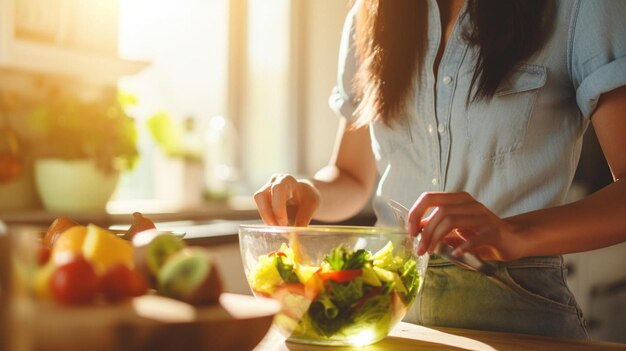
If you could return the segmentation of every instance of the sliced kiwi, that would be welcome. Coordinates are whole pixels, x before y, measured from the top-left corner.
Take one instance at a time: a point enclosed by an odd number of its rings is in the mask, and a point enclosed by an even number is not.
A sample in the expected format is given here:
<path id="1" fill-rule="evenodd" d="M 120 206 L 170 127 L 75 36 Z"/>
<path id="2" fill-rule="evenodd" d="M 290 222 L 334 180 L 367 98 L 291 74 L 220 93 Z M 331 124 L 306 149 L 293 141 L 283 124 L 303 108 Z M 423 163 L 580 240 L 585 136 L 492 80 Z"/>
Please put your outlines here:
<path id="1" fill-rule="evenodd" d="M 194 304 L 202 304 L 215 302 L 221 292 L 221 280 L 219 279 L 217 271 L 211 261 L 211 256 L 205 249 L 199 248 L 188 248 L 174 254 L 165 261 L 158 275 L 159 293 L 166 296 L 174 298 Z"/>
<path id="2" fill-rule="evenodd" d="M 150 271 L 156 276 L 158 275 L 162 266 L 170 256 L 182 250 L 186 246 L 182 239 L 171 234 L 163 233 L 154 237 L 147 247 L 146 263 Z"/>

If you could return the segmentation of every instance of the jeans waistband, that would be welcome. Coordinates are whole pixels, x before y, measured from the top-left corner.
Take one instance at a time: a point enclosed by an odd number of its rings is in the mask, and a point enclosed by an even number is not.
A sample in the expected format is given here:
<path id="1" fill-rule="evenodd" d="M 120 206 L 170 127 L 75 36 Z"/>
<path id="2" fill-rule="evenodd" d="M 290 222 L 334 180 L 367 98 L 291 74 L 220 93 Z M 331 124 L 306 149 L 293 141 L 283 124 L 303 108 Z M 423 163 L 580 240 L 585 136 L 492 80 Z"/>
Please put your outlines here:
<path id="1" fill-rule="evenodd" d="M 511 261 L 506 262 L 498 261 L 488 261 L 498 267 L 513 267 L 517 268 L 534 267 L 559 267 L 563 265 L 563 257 L 559 255 L 557 256 L 536 256 L 526 257 Z M 430 254 L 428 264 L 429 267 L 437 267 L 450 266 L 454 265 L 451 261 L 437 254 Z"/>

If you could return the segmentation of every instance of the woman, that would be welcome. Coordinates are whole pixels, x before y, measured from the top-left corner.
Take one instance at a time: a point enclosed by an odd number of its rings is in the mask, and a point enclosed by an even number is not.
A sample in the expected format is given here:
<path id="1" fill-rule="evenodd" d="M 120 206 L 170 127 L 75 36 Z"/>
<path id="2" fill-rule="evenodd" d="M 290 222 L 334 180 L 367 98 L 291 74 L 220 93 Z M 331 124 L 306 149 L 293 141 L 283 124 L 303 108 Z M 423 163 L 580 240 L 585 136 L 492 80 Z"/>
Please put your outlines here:
<path id="1" fill-rule="evenodd" d="M 329 166 L 318 172 L 312 180 L 296 179 L 289 175 L 276 175 L 254 195 L 262 219 L 270 225 L 288 225 L 287 204 L 295 204 L 295 225 L 307 225 L 311 217 L 325 221 L 343 220 L 360 211 L 376 188 L 373 202 L 379 225 L 395 225 L 387 201 L 392 198 L 410 207 L 409 234 L 423 233 L 418 254 L 430 253 L 442 239 L 457 245 L 454 253 L 472 252 L 499 263 L 500 273 L 526 290 L 523 295 L 498 286 L 479 274 L 458 268 L 436 255 L 431 256 L 423 293 L 406 320 L 423 324 L 537 334 L 573 338 L 587 338 L 582 314 L 566 284 L 562 254 L 595 249 L 626 240 L 626 184 L 620 178 L 626 176 L 626 24 L 623 19 L 626 1 L 476 1 L 405 1 L 365 0 L 356 3 L 346 21 L 340 52 L 339 82 L 330 99 L 331 106 L 343 117 L 336 149 Z M 591 122 L 616 181 L 575 203 L 564 204 L 580 155 L 582 136 Z"/>

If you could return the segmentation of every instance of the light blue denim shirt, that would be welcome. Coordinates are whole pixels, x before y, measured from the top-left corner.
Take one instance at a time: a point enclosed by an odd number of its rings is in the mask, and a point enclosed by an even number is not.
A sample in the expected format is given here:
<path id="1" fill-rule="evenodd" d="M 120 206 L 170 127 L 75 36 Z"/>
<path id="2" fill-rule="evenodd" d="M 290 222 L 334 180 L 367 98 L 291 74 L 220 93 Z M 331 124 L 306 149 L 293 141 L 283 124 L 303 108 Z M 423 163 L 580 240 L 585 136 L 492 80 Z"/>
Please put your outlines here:
<path id="1" fill-rule="evenodd" d="M 429 0 L 427 48 L 419 85 L 403 113 L 404 125 L 390 129 L 380 122 L 370 123 L 371 138 L 380 178 L 374 199 L 374 209 L 378 218 L 378 225 L 396 225 L 386 201 L 392 198 L 409 207 L 425 191 L 468 192 L 498 215 L 504 217 L 564 203 L 579 160 L 583 136 L 601 94 L 626 84 L 626 1 L 619 0 L 557 1 L 554 30 L 543 48 L 529 59 L 520 64 L 509 79 L 503 82 L 491 102 L 465 104 L 474 67 L 475 49 L 462 40 L 462 30 L 469 16 L 460 16 L 449 39 L 436 76 L 432 70 L 442 34 L 438 7 L 435 0 Z M 337 84 L 329 100 L 332 109 L 349 120 L 354 119 L 355 104 L 351 88 L 356 66 L 354 41 L 354 7 L 347 18 L 341 43 Z"/>

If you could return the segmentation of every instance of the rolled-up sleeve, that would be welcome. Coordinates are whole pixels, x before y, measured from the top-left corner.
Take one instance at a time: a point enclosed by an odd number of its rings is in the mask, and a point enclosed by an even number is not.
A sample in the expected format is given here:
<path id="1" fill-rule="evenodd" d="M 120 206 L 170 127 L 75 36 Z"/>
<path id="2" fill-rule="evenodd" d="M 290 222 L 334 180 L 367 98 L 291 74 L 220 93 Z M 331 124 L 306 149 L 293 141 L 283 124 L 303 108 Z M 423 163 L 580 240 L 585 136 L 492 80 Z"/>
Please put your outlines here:
<path id="1" fill-rule="evenodd" d="M 356 50 L 354 40 L 354 33 L 355 29 L 354 24 L 357 6 L 360 4 L 358 0 L 347 15 L 344 25 L 340 44 L 337 77 L 337 84 L 332 90 L 329 100 L 329 105 L 332 110 L 339 115 L 344 117 L 349 121 L 354 121 L 356 118 L 355 114 L 356 106 L 355 98 L 352 87 L 356 71 Z"/>
<path id="2" fill-rule="evenodd" d="M 570 53 L 570 72 L 576 91 L 576 100 L 581 111 L 586 118 L 590 118 L 596 109 L 597 103 L 601 95 L 622 86 L 626 85 L 626 1 L 620 0 L 593 0 L 589 1 L 581 0 L 572 23 Z"/>

